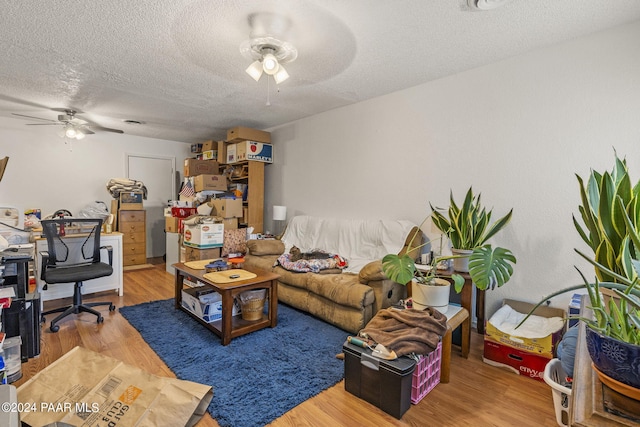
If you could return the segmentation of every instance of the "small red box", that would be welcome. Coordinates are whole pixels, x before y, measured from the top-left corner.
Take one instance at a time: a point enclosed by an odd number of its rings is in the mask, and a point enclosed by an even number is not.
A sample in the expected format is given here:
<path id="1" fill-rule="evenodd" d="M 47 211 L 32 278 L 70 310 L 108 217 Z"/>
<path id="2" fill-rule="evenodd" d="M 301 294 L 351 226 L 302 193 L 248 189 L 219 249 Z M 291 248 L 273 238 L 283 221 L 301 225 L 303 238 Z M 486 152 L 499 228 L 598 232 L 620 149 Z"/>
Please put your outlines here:
<path id="1" fill-rule="evenodd" d="M 172 207 L 171 210 L 171 216 L 174 217 L 181 218 L 183 219 L 189 217 L 189 216 L 197 214 L 197 210 L 196 208 L 188 207 Z"/>
<path id="2" fill-rule="evenodd" d="M 543 376 L 546 365 L 551 359 L 537 354 L 521 350 L 493 341 L 485 336 L 483 361 L 489 365 L 505 368 L 513 372 L 539 381 L 543 381 Z"/>

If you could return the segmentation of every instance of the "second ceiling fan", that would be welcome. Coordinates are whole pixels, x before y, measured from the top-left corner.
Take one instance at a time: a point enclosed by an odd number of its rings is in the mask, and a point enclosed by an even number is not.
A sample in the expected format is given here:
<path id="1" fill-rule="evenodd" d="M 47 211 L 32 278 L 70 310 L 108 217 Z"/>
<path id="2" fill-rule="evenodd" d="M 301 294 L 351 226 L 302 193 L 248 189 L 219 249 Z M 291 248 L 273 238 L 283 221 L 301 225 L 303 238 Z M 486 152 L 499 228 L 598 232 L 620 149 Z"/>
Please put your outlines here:
<path id="1" fill-rule="evenodd" d="M 26 125 L 57 125 L 64 126 L 61 136 L 76 139 L 82 139 L 87 135 L 93 134 L 97 131 L 102 131 L 118 133 L 124 133 L 122 130 L 104 127 L 90 122 L 76 116 L 77 113 L 81 113 L 81 111 L 70 108 L 52 108 L 52 111 L 60 112 L 57 120 L 48 119 L 15 113 L 11 113 L 16 116 L 45 121 L 48 123 L 29 123 Z"/>

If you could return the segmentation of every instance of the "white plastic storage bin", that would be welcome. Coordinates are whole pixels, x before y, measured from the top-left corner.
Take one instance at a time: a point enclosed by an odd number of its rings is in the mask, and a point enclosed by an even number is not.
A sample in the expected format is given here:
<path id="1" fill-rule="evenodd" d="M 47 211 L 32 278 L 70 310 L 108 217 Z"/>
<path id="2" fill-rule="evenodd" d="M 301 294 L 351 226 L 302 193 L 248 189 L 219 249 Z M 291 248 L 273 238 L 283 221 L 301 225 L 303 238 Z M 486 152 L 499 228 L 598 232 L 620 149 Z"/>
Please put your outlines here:
<path id="1" fill-rule="evenodd" d="M 569 416 L 572 390 L 566 386 L 562 385 L 567 374 L 562 367 L 560 359 L 554 358 L 546 365 L 543 376 L 544 381 L 552 388 L 552 393 L 557 422 L 559 426 L 565 427 L 569 427 Z"/>

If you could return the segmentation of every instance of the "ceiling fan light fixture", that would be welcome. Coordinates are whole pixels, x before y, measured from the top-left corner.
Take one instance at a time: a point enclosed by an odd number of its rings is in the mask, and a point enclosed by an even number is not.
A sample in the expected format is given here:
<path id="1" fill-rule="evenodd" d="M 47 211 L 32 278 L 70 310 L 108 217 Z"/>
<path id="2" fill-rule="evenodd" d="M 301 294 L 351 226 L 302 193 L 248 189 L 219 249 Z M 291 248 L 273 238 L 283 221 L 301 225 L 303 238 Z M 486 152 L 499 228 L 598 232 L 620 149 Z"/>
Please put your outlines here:
<path id="1" fill-rule="evenodd" d="M 264 55 L 263 56 L 262 64 L 264 72 L 270 75 L 273 75 L 278 71 L 279 65 L 278 61 L 275 56 L 271 53 L 268 53 Z"/>
<path id="2" fill-rule="evenodd" d="M 69 138 L 75 138 L 77 134 L 77 132 L 74 126 L 72 125 L 67 125 L 65 128 L 65 136 Z"/>
<path id="3" fill-rule="evenodd" d="M 263 66 L 260 60 L 256 60 L 245 70 L 247 74 L 253 78 L 256 82 L 260 79 L 263 73 Z"/>
<path id="4" fill-rule="evenodd" d="M 82 131 L 78 130 L 76 134 L 75 139 L 80 140 L 84 139 L 86 135 Z"/>
<path id="5" fill-rule="evenodd" d="M 289 74 L 288 73 L 282 65 L 280 65 L 278 70 L 273 76 L 276 83 L 277 84 L 279 84 L 289 78 Z"/>

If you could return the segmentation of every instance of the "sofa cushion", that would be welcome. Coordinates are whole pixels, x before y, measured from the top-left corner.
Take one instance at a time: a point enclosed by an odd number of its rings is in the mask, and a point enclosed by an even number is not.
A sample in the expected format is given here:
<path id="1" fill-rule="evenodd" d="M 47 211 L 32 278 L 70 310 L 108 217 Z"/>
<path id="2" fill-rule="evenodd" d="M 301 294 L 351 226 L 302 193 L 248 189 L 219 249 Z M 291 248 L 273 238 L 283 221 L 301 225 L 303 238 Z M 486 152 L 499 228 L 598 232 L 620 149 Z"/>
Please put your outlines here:
<path id="1" fill-rule="evenodd" d="M 360 309 L 366 306 L 373 304 L 375 300 L 375 296 L 373 291 L 369 286 L 359 283 L 357 275 L 349 273 L 333 275 L 320 275 L 312 273 L 307 273 L 307 281 L 306 286 L 308 290 L 315 294 L 342 305 Z"/>
<path id="2" fill-rule="evenodd" d="M 252 255 L 260 256 L 267 255 L 279 255 L 285 252 L 285 247 L 284 243 L 280 240 L 274 240 L 270 239 L 266 240 L 261 240 L 251 239 L 253 240 L 248 240 L 246 244 L 249 252 Z"/>
<path id="3" fill-rule="evenodd" d="M 319 249 L 341 256 L 347 260 L 349 265 L 344 272 L 358 273 L 360 269 L 370 262 L 379 259 L 390 253 L 398 253 L 402 250 L 404 242 L 414 226 L 413 222 L 401 220 L 370 220 L 327 218 L 308 216 L 295 216 L 288 224 L 282 239 L 285 245 L 284 252 L 288 252 L 295 245 L 303 252 Z"/>

